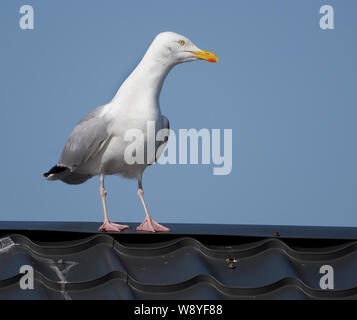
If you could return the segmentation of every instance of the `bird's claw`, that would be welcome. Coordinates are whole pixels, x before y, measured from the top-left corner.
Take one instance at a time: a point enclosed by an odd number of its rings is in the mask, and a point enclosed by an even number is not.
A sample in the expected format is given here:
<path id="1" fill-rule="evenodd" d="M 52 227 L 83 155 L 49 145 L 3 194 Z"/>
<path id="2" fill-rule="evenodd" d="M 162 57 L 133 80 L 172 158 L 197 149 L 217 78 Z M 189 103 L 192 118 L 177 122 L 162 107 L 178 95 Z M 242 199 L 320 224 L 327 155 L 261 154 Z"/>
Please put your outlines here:
<path id="1" fill-rule="evenodd" d="M 158 232 L 169 232 L 170 230 L 170 229 L 158 223 L 150 217 L 147 217 L 136 229 L 136 231 Z"/>
<path id="2" fill-rule="evenodd" d="M 105 221 L 99 229 L 100 232 L 120 232 L 124 230 L 129 229 L 129 226 L 125 225 L 118 224 L 107 221 L 106 223 Z"/>

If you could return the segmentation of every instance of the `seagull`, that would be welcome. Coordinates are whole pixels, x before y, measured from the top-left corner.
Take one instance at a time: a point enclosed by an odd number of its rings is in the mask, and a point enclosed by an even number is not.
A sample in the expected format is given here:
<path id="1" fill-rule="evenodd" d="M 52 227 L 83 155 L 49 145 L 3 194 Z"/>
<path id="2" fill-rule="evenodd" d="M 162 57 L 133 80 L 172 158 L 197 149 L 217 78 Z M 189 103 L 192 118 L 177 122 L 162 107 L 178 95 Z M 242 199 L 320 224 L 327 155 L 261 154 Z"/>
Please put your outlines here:
<path id="1" fill-rule="evenodd" d="M 163 152 L 168 140 L 168 136 L 163 141 L 155 142 L 154 157 L 146 156 L 144 163 L 128 163 L 125 152 L 131 142 L 124 138 L 127 131 L 134 129 L 144 134 L 140 146 L 141 150 L 146 150 L 149 146 L 147 124 L 150 120 L 154 125 L 155 137 L 159 130 L 169 130 L 170 126 L 168 119 L 161 114 L 159 99 L 164 80 L 173 67 L 181 63 L 199 60 L 205 60 L 209 62 L 219 62 L 218 57 L 213 53 L 200 49 L 188 38 L 173 32 L 164 32 L 157 35 L 149 47 L 141 61 L 130 75 L 122 84 L 111 102 L 95 109 L 86 115 L 77 125 L 70 136 L 64 148 L 57 164 L 43 175 L 48 181 L 59 180 L 65 183 L 75 185 L 81 184 L 95 176 L 100 176 L 100 193 L 104 214 L 104 221 L 98 230 L 102 232 L 119 232 L 129 228 L 129 226 L 111 222 L 108 217 L 106 205 L 107 192 L 104 186 L 104 176 L 109 175 L 119 175 L 131 179 L 137 179 L 138 185 L 137 193 L 145 212 L 145 219 L 136 229 L 137 231 L 156 232 L 169 232 L 168 228 L 155 221 L 150 215 L 145 202 L 142 181 L 142 176 L 145 169 L 156 161 Z"/>

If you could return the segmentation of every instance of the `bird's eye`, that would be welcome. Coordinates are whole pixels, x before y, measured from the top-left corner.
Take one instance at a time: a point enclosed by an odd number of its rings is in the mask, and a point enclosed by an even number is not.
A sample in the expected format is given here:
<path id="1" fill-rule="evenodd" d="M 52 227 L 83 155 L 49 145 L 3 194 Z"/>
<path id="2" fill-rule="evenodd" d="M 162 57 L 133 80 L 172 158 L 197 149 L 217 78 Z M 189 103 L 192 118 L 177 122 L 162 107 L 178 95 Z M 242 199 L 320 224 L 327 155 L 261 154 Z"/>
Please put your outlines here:
<path id="1" fill-rule="evenodd" d="M 182 46 L 183 46 L 187 43 L 183 40 L 179 40 L 178 43 Z"/>

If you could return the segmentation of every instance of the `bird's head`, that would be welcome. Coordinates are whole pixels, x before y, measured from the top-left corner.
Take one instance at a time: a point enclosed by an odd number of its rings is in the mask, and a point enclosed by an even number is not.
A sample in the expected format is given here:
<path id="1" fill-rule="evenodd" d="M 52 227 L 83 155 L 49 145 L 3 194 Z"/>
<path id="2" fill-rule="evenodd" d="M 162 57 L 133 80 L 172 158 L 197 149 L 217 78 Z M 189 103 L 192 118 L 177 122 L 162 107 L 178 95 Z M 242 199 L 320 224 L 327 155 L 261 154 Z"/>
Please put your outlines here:
<path id="1" fill-rule="evenodd" d="M 155 56 L 155 58 L 166 62 L 170 64 L 176 64 L 198 60 L 205 60 L 211 62 L 218 62 L 219 60 L 215 54 L 211 52 L 199 49 L 191 40 L 186 37 L 176 33 L 170 32 L 164 32 L 159 34 L 158 34 L 151 45 L 151 49 Z"/>

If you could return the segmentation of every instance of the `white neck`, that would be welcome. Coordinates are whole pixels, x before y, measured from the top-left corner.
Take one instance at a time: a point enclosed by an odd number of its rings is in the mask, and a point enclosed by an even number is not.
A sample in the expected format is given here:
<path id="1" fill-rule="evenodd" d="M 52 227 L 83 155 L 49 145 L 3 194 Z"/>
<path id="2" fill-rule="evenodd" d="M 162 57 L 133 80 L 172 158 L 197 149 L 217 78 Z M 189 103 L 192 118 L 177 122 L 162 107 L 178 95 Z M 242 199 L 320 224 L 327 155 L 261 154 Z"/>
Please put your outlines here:
<path id="1" fill-rule="evenodd" d="M 147 99 L 154 99 L 158 102 L 164 80 L 170 71 L 177 63 L 170 61 L 161 56 L 156 52 L 155 47 L 151 46 L 147 51 L 142 60 L 121 86 L 113 99 L 113 102 L 119 101 L 126 98 L 139 97 Z"/>

